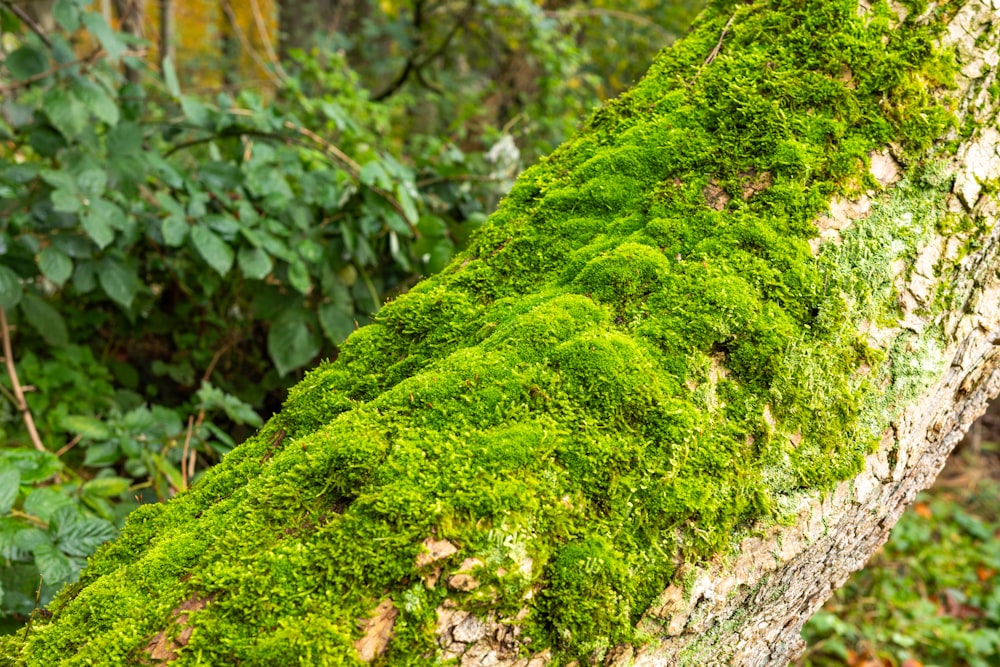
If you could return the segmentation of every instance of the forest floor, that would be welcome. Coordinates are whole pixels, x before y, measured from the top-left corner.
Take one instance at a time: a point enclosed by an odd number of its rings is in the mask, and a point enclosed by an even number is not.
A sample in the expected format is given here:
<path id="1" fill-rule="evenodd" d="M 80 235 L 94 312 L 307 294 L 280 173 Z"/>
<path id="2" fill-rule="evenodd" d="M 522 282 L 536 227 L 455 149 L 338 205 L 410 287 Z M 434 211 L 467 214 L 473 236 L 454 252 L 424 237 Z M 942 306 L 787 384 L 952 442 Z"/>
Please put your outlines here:
<path id="1" fill-rule="evenodd" d="M 855 574 L 807 625 L 803 634 L 810 648 L 795 665 L 802 667 L 1000 667 L 1000 401 L 996 401 L 959 445 L 932 488 L 921 494 L 895 527 L 888 543 L 874 556 L 865 569 Z"/>

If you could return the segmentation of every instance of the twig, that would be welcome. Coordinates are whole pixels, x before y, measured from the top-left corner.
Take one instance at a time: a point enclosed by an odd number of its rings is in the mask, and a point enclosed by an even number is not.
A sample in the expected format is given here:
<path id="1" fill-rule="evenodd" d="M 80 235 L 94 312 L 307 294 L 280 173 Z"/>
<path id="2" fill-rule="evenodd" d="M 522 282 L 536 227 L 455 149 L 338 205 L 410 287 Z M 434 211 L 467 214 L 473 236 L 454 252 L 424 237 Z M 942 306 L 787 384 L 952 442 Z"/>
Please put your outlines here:
<path id="1" fill-rule="evenodd" d="M 281 79 L 276 76 L 271 70 L 268 65 L 253 48 L 248 37 L 238 22 L 229 0 L 224 0 L 222 4 L 223 9 L 241 44 L 259 68 L 267 74 L 273 85 L 280 88 L 282 84 Z"/>
<path id="2" fill-rule="evenodd" d="M 46 451 L 36 428 L 15 368 L 10 335 L 10 328 L 7 321 L 6 309 L 0 306 L 0 333 L 2 339 L 4 359 L 15 397 L 17 408 L 20 412 L 25 423 L 30 438 L 35 448 L 39 451 Z"/>
<path id="3" fill-rule="evenodd" d="M 721 50 L 724 39 L 735 18 L 735 13 L 727 22 L 723 29 L 717 44 L 707 58 L 702 67 L 709 65 L 717 56 Z"/>
<path id="4" fill-rule="evenodd" d="M 231 339 L 215 352 L 213 356 L 205 370 L 201 379 L 202 384 L 209 382 L 210 378 L 222 356 L 231 349 L 238 342 L 234 339 Z"/>
<path id="5" fill-rule="evenodd" d="M 39 576 L 39 583 L 37 589 L 33 608 L 28 620 L 21 643 L 23 648 L 29 633 L 38 607 L 43 581 L 41 573 Z"/>
<path id="6" fill-rule="evenodd" d="M 22 21 L 44 42 L 47 47 L 52 48 L 52 44 L 41 26 L 37 24 L 25 10 L 17 5 L 6 0 L 2 0 L 1 4 L 18 17 Z"/>
<path id="7" fill-rule="evenodd" d="M 258 0 L 250 0 L 251 9 L 257 30 L 268 57 L 281 79 L 286 80 L 288 76 L 281 63 L 274 49 L 266 28 L 260 8 Z"/>
<path id="8" fill-rule="evenodd" d="M 187 489 L 188 485 L 188 476 L 187 461 L 190 443 L 193 430 L 194 416 L 189 416 L 188 422 L 188 426 L 184 444 L 183 446 L 181 463 L 182 491 Z"/>
<path id="9" fill-rule="evenodd" d="M 0 87 L 0 91 L 5 93 L 20 88 L 26 87 L 36 82 L 44 79 L 62 70 L 78 65 L 89 66 L 98 60 L 100 56 L 105 55 L 101 48 L 97 48 L 89 54 L 80 58 L 64 63 L 56 65 L 45 71 L 21 80 Z"/>
<path id="10" fill-rule="evenodd" d="M 69 451 L 77 445 L 82 439 L 82 435 L 78 434 L 55 453 L 56 457 L 60 457 Z"/>
<path id="11" fill-rule="evenodd" d="M 420 32 L 423 25 L 423 16 L 424 0 L 416 0 L 414 4 L 413 13 L 413 27 L 416 32 L 416 45 L 413 52 L 408 56 L 403 69 L 399 75 L 389 84 L 387 88 L 372 97 L 372 101 L 379 102 L 391 96 L 399 90 L 405 83 L 413 71 L 419 67 L 416 56 L 420 49 L 421 43 L 421 37 Z"/>

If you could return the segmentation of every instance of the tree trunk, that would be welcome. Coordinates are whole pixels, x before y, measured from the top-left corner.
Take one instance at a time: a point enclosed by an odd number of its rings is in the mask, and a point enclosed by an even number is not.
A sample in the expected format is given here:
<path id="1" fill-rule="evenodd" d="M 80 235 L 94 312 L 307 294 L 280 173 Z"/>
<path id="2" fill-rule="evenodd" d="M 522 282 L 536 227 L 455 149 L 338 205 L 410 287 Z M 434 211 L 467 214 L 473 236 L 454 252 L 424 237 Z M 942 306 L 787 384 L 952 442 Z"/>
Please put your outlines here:
<path id="1" fill-rule="evenodd" d="M 550 664 L 783 666 L 800 651 L 802 623 L 881 545 L 906 504 L 933 481 L 949 452 L 1000 387 L 1000 228 L 997 224 L 1000 132 L 996 128 L 999 1 L 968 0 L 937 4 L 761 0 L 715 4 L 634 89 L 596 113 L 575 138 L 523 174 L 497 212 L 451 266 L 388 305 L 345 344 L 338 361 L 320 366 L 292 391 L 281 414 L 171 503 L 137 509 L 119 540 L 103 549 L 51 606 L 52 616 L 0 646 L 13 664 L 52 665 L 67 657 L 104 664 L 439 664 L 540 666 Z"/>

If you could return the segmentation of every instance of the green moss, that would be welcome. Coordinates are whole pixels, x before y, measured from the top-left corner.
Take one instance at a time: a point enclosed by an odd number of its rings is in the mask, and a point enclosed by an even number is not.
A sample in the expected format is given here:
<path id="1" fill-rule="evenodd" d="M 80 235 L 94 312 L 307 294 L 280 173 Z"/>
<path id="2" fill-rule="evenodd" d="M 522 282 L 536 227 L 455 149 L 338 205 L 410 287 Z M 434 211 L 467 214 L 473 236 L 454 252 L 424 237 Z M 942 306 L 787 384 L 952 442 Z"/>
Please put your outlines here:
<path id="1" fill-rule="evenodd" d="M 352 334 L 336 362 L 322 365 L 291 391 L 284 410 L 187 493 L 161 508 L 133 514 L 120 541 L 95 555 L 81 582 L 58 597 L 50 621 L 37 621 L 23 650 L 13 638 L 0 645 L 9 662 L 26 665 L 137 664 L 152 636 L 164 628 L 180 632 L 173 610 L 188 599 L 209 600 L 186 621 L 194 628 L 176 664 L 352 664 L 363 620 L 387 597 L 400 612 L 383 664 L 435 664 L 435 610 L 446 596 L 473 610 L 514 614 L 526 607 L 533 650 L 552 646 L 560 660 L 591 660 L 616 643 L 643 641 L 632 626 L 682 565 L 717 555 L 753 523 L 780 519 L 790 497 L 831 487 L 859 471 L 888 417 L 936 372 L 930 337 L 905 361 L 884 364 L 861 333 L 867 323 L 887 327 L 899 320 L 891 264 L 911 255 L 938 221 L 944 179 L 909 179 L 878 201 L 871 216 L 813 257 L 808 244 L 832 196 L 868 188 L 867 155 L 891 140 L 900 143 L 913 162 L 952 125 L 929 91 L 948 82 L 949 61 L 931 48 L 938 23 L 895 25 L 884 2 L 860 18 L 855 2 L 759 0 L 751 5 L 721 1 L 701 18 L 688 37 L 660 56 L 643 82 L 593 115 L 579 135 L 523 174 L 493 217 L 449 268 L 381 309 L 374 323 Z M 457 545 L 434 589 L 421 583 L 428 572 L 416 564 L 423 540 L 433 536 Z M 482 560 L 478 590 L 450 593 L 443 583 L 464 559 Z M 721 52 L 704 64 L 731 16 Z"/>

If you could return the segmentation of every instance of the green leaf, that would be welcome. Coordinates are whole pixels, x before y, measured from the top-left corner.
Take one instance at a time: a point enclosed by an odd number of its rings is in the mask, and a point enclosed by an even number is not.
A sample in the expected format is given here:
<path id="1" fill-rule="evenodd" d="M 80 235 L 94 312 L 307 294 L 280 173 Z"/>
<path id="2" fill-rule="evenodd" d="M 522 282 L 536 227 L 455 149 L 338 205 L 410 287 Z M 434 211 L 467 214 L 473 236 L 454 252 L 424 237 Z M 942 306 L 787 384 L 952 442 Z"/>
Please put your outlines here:
<path id="1" fill-rule="evenodd" d="M 74 501 L 67 493 L 52 487 L 40 487 L 32 490 L 27 496 L 24 502 L 23 508 L 26 513 L 48 522 L 60 508 L 73 505 Z"/>
<path id="2" fill-rule="evenodd" d="M 72 259 L 64 252 L 54 247 L 50 246 L 42 249 L 37 259 L 38 266 L 42 274 L 47 278 L 61 287 L 68 280 L 72 273 L 73 267 Z"/>
<path id="3" fill-rule="evenodd" d="M 397 200 L 404 212 L 406 220 L 412 224 L 416 223 L 419 217 L 415 200 L 411 195 L 408 188 L 403 183 L 396 188 Z"/>
<path id="4" fill-rule="evenodd" d="M 234 254 L 229 245 L 213 232 L 201 225 L 191 228 L 191 239 L 196 249 L 205 261 L 222 276 L 226 275 L 233 265 Z"/>
<path id="5" fill-rule="evenodd" d="M 77 97 L 84 105 L 92 113 L 100 120 L 105 122 L 108 126 L 113 127 L 118 123 L 120 116 L 119 108 L 116 102 L 100 85 L 84 79 L 79 79 L 73 89 Z"/>
<path id="6" fill-rule="evenodd" d="M 0 468 L 15 467 L 21 472 L 22 484 L 47 479 L 62 468 L 62 462 L 50 452 L 44 452 L 31 449 L 0 449 Z"/>
<path id="7" fill-rule="evenodd" d="M 90 167 L 82 170 L 76 176 L 76 181 L 79 192 L 88 197 L 98 197 L 104 193 L 107 187 L 107 183 L 108 179 L 106 170 L 98 167 Z M 95 206 L 100 202 L 91 200 L 90 206 Z M 103 202 L 108 205 L 111 202 Z"/>
<path id="8" fill-rule="evenodd" d="M 310 331 L 303 317 L 294 314 L 280 318 L 272 324 L 268 333 L 268 351 L 276 366 L 277 372 L 281 376 L 310 362 L 319 351 L 319 346 L 315 336 Z"/>
<path id="9" fill-rule="evenodd" d="M 162 71 L 166 87 L 171 96 L 175 99 L 181 97 L 181 92 L 176 72 L 171 58 L 167 57 L 162 60 Z"/>
<path id="10" fill-rule="evenodd" d="M 332 303 L 320 305 L 318 311 L 320 324 L 326 337 L 336 345 L 341 345 L 356 328 L 356 323 L 352 312 Z"/>
<path id="11" fill-rule="evenodd" d="M 306 265 L 300 260 L 295 260 L 289 265 L 288 274 L 289 283 L 298 291 L 304 295 L 308 295 L 311 285 L 310 277 Z"/>
<path id="12" fill-rule="evenodd" d="M 46 92 L 43 101 L 43 108 L 53 126 L 67 139 L 73 139 L 79 136 L 87 126 L 88 120 L 88 113 L 86 108 L 69 89 L 55 87 Z"/>
<path id="13" fill-rule="evenodd" d="M 69 33 L 75 32 L 80 23 L 80 12 L 76 2 L 73 0 L 57 0 L 53 8 L 52 12 L 55 19 L 64 30 Z"/>
<path id="14" fill-rule="evenodd" d="M 49 59 L 44 52 L 31 46 L 21 46 L 7 56 L 4 64 L 15 81 L 23 81 L 45 72 L 49 67 Z"/>
<path id="15" fill-rule="evenodd" d="M 0 471 L 0 515 L 6 514 L 12 507 L 16 499 L 19 492 L 21 480 L 21 474 L 18 469 L 11 467 Z"/>
<path id="16" fill-rule="evenodd" d="M 97 273 L 99 282 L 102 288 L 109 297 L 126 309 L 130 308 L 140 284 L 135 270 L 127 265 L 122 261 L 113 257 L 103 257 L 99 263 Z"/>
<path id="17" fill-rule="evenodd" d="M 273 262 L 269 254 L 260 248 L 248 247 L 245 246 L 240 248 L 237 254 L 237 261 L 244 276 L 250 279 L 261 280 L 271 273 L 273 269 Z"/>
<path id="18" fill-rule="evenodd" d="M 87 234 L 99 248 L 103 249 L 110 245 L 114 239 L 114 232 L 108 221 L 101 213 L 100 209 L 88 208 L 80 217 L 81 224 Z"/>
<path id="19" fill-rule="evenodd" d="M 89 210 L 93 215 L 98 216 L 108 224 L 111 228 L 123 231 L 129 227 L 127 218 L 124 212 L 118 205 L 104 199 L 98 198 L 90 201 Z"/>
<path id="20" fill-rule="evenodd" d="M 23 295 L 23 287 L 20 277 L 12 270 L 6 266 L 0 265 L 0 307 L 10 310 L 19 304 Z"/>
<path id="21" fill-rule="evenodd" d="M 195 125 L 207 128 L 211 126 L 210 117 L 208 108 L 195 98 L 188 96 L 184 96 L 180 98 L 181 108 L 187 118 Z"/>
<path id="22" fill-rule="evenodd" d="M 54 210 L 58 212 L 69 213 L 75 213 L 79 211 L 81 207 L 80 197 L 74 192 L 59 189 L 61 190 L 53 190 L 50 195 Z"/>
<path id="23" fill-rule="evenodd" d="M 35 329 L 48 344 L 54 347 L 65 347 L 69 342 L 68 332 L 64 319 L 57 309 L 38 295 L 30 291 L 25 293 L 21 304 L 21 308 L 27 322 Z"/>
<path id="24" fill-rule="evenodd" d="M 359 179 L 364 185 L 381 187 L 383 189 L 389 189 L 392 184 L 391 178 L 380 161 L 375 160 L 367 163 L 361 169 L 359 175 Z"/>
<path id="25" fill-rule="evenodd" d="M 59 549 L 49 543 L 43 543 L 36 546 L 34 550 L 35 562 L 44 581 L 50 585 L 68 581 L 74 575 L 74 570 L 70 561 Z"/>
<path id="26" fill-rule="evenodd" d="M 130 485 L 130 480 L 125 478 L 112 476 L 113 477 L 99 477 L 91 480 L 85 483 L 82 488 L 83 492 L 92 494 L 101 497 L 106 497 L 117 496 L 127 491 Z"/>
<path id="27" fill-rule="evenodd" d="M 116 463 L 120 457 L 121 452 L 118 443 L 113 441 L 109 441 L 87 447 L 87 449 L 84 460 L 84 465 L 90 467 L 105 467 Z"/>
<path id="28" fill-rule="evenodd" d="M 115 538 L 118 532 L 112 523 L 106 520 L 97 518 L 85 518 L 72 521 L 60 522 L 56 534 L 56 543 L 62 552 L 74 556 L 86 557 L 91 555 L 103 544 Z M 122 479 L 120 478 L 99 478 L 87 483 L 99 482 L 104 479 Z M 87 485 L 83 488 L 86 492 Z"/>
<path id="29" fill-rule="evenodd" d="M 94 417 L 82 415 L 66 415 L 61 418 L 60 423 L 61 428 L 69 432 L 88 438 L 96 440 L 105 440 L 111 437 L 112 434 L 110 428 L 102 421 Z"/>
<path id="30" fill-rule="evenodd" d="M 82 18 L 84 25 L 98 40 L 112 62 L 116 61 L 127 48 L 126 44 L 112 28 L 106 23 L 101 14 L 93 12 L 85 12 Z"/>

